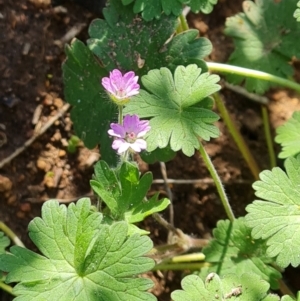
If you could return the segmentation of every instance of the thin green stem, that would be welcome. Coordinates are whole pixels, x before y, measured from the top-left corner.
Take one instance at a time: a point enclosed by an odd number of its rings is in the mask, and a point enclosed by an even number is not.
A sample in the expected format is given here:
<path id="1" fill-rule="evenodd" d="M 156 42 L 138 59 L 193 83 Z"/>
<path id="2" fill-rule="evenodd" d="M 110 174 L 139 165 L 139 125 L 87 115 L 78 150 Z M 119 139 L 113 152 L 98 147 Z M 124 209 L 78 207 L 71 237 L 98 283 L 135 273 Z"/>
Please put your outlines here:
<path id="1" fill-rule="evenodd" d="M 262 113 L 264 129 L 266 140 L 268 150 L 270 161 L 270 167 L 272 168 L 276 166 L 276 157 L 275 155 L 273 141 L 270 128 L 269 118 L 267 108 L 264 106 L 262 106 Z"/>
<path id="2" fill-rule="evenodd" d="M 184 15 L 182 13 L 179 17 L 181 25 L 182 31 L 185 31 L 189 29 L 189 27 L 186 19 Z"/>
<path id="3" fill-rule="evenodd" d="M 117 107 L 119 108 L 119 110 L 118 123 L 121 125 L 123 125 L 123 106 L 121 105 Z"/>
<path id="4" fill-rule="evenodd" d="M 275 154 L 273 141 L 271 133 L 269 117 L 268 111 L 267 107 L 263 106 L 261 106 L 261 108 L 263 120 L 265 135 L 268 149 L 270 161 L 270 167 L 272 168 L 276 166 L 276 158 Z"/>
<path id="5" fill-rule="evenodd" d="M 210 266 L 210 264 L 208 263 L 203 262 L 197 263 L 170 263 L 166 262 L 168 263 L 161 263 L 155 266 L 152 270 L 153 271 L 161 270 L 159 271 L 166 270 L 198 270 L 198 271 L 202 268 Z"/>
<path id="6" fill-rule="evenodd" d="M 228 217 L 230 221 L 233 221 L 235 218 L 230 205 L 223 186 L 219 176 L 213 164 L 206 151 L 201 142 L 200 143 L 199 152 L 201 154 L 206 166 L 210 173 L 214 181 L 222 203 Z"/>
<path id="7" fill-rule="evenodd" d="M 235 142 L 246 162 L 254 177 L 258 181 L 259 177 L 260 170 L 246 143 L 239 131 L 236 125 L 230 116 L 221 98 L 219 93 L 215 93 L 214 96 L 215 102 L 219 112 Z"/>
<path id="8" fill-rule="evenodd" d="M 211 71 L 234 74 L 243 76 L 255 78 L 268 81 L 288 88 L 292 89 L 298 92 L 300 92 L 300 85 L 290 80 L 284 79 L 265 72 L 255 70 L 226 64 L 210 62 L 206 62 L 208 69 Z"/>
<path id="9" fill-rule="evenodd" d="M 6 235 L 7 236 L 12 240 L 15 245 L 25 248 L 24 244 L 22 242 L 16 234 L 7 226 L 2 222 L 0 220 L 0 230 L 4 232 Z"/>
<path id="10" fill-rule="evenodd" d="M 10 286 L 0 281 L 0 290 L 1 288 L 4 292 L 5 291 L 10 294 L 14 296 L 15 296 L 12 291 L 13 291 L 13 288 Z"/>

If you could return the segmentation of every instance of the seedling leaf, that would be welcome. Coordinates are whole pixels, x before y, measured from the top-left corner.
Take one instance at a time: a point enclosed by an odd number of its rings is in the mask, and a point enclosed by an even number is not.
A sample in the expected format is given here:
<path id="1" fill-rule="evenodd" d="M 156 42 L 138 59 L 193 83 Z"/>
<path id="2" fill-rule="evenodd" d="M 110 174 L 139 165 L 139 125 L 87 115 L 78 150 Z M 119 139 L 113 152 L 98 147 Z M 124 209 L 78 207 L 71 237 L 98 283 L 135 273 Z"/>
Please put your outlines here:
<path id="1" fill-rule="evenodd" d="M 281 1 L 267 0 L 256 0 L 255 2 L 247 1 L 243 2 L 243 12 L 227 19 L 225 33 L 234 39 L 235 49 L 229 60 L 231 64 L 267 72 L 280 77 L 287 78 L 293 76 L 293 68 L 289 63 L 294 56 L 299 58 L 300 48 L 300 44 L 296 42 L 300 34 L 300 24 L 294 21 L 292 17 L 298 0 Z M 263 93 L 270 87 L 270 83 L 259 79 L 249 78 L 245 78 L 245 86 L 248 90 Z M 240 83 L 244 80 L 241 76 L 230 75 L 227 80 L 236 84 Z"/>
<path id="2" fill-rule="evenodd" d="M 71 45 L 66 47 L 67 60 L 63 63 L 64 91 L 66 100 L 73 106 L 71 116 L 76 134 L 84 143 L 89 148 L 94 148 L 100 141 L 101 145 L 101 155 L 110 165 L 115 165 L 117 161 L 116 153 L 111 148 L 111 141 L 107 133 L 110 124 L 116 115 L 117 109 L 111 102 L 107 100 L 107 96 L 99 82 L 102 77 L 107 75 L 107 71 L 101 67 L 90 50 L 79 40 L 75 40 Z"/>
<path id="3" fill-rule="evenodd" d="M 158 70 L 151 70 L 147 75 L 142 77 L 142 83 L 149 92 L 142 90 L 139 95 L 132 100 L 125 109 L 125 113 L 136 113 L 142 118 L 150 118 L 151 129 L 147 135 L 146 138 L 148 144 L 147 151 L 152 151 L 157 148 L 163 148 L 169 145 L 173 151 L 177 151 L 182 150 L 185 155 L 190 156 L 194 155 L 194 150 L 199 148 L 199 137 L 205 140 L 208 140 L 213 137 L 218 137 L 219 133 L 218 128 L 212 124 L 220 118 L 207 107 L 207 98 L 213 93 L 219 90 L 220 86 L 216 84 L 219 80 L 218 76 L 205 73 L 201 74 L 201 70 L 195 65 L 190 65 L 186 67 L 178 66 L 175 71 L 174 77 L 169 69 L 165 68 Z M 201 107 L 201 102 L 203 102 L 204 107 Z"/>
<path id="4" fill-rule="evenodd" d="M 204 283 L 202 279 L 195 275 L 186 276 L 181 282 L 183 290 L 176 290 L 170 295 L 174 301 L 217 301 L 221 300 L 240 301 L 256 300 L 257 301 L 270 301 L 279 300 L 279 296 L 277 299 L 269 298 L 273 295 L 268 295 L 269 285 L 266 281 L 262 280 L 259 276 L 253 273 L 244 273 L 240 275 L 228 274 L 221 278 L 216 273 L 210 273 L 206 278 Z"/>
<path id="5" fill-rule="evenodd" d="M 277 134 L 275 138 L 276 142 L 281 144 L 282 148 L 282 150 L 279 154 L 279 158 L 286 158 L 290 156 L 294 156 L 300 153 L 300 111 L 296 111 L 293 115 L 285 124 L 281 126 L 276 129 Z"/>
<path id="6" fill-rule="evenodd" d="M 298 7 L 295 11 L 293 16 L 297 19 L 298 22 L 300 22 L 300 1 L 298 1 L 297 6 Z"/>
<path id="7" fill-rule="evenodd" d="M 140 177 L 138 167 L 134 164 L 127 162 L 123 163 L 119 171 L 110 168 L 105 161 L 99 161 L 95 166 L 95 178 L 91 182 L 91 186 L 96 193 L 107 205 L 110 211 L 109 215 L 112 220 L 125 220 L 129 223 L 135 223 L 143 220 L 146 216 L 163 210 L 168 206 L 170 201 L 167 199 L 158 200 L 156 195 L 147 201 L 145 199 L 146 195 L 152 184 L 152 174 L 149 172 Z"/>
<path id="8" fill-rule="evenodd" d="M 251 204 L 247 206 L 246 224 L 252 228 L 252 235 L 255 240 L 261 238 L 266 240 L 267 248 L 267 255 L 270 257 L 276 257 L 276 261 L 279 266 L 284 268 L 290 264 L 294 267 L 300 265 L 300 258 L 295 250 L 299 250 L 300 246 L 300 214 L 299 210 L 300 202 L 300 154 L 296 158 L 290 157 L 285 162 L 286 172 L 276 166 L 272 171 L 265 170 L 260 175 L 261 180 L 254 183 L 253 187 L 256 191 L 256 196 L 264 200 L 256 200 Z"/>
<path id="9" fill-rule="evenodd" d="M 42 218 L 35 218 L 29 225 L 29 235 L 43 255 L 35 253 L 27 249 L 15 246 L 11 248 L 11 254 L 0 254 L 0 268 L 8 272 L 7 282 L 18 282 L 13 291 L 18 296 L 13 300 L 20 301 L 52 301 L 54 297 L 61 301 L 82 301 L 89 300 L 94 301 L 121 300 L 125 301 L 156 300 L 154 296 L 145 291 L 152 286 L 151 280 L 135 277 L 141 273 L 146 272 L 154 266 L 153 260 L 144 256 L 152 247 L 152 242 L 148 237 L 135 234 L 129 237 L 127 236 L 128 228 L 126 222 L 120 222 L 109 225 L 101 224 L 102 216 L 99 212 L 91 211 L 90 199 L 81 199 L 76 204 L 70 204 L 68 208 L 54 200 L 46 202 L 42 209 Z"/>
<path id="10" fill-rule="evenodd" d="M 147 22 L 140 18 L 132 11 L 132 7 L 123 6 L 119 0 L 111 0 L 108 7 L 104 9 L 105 20 L 99 19 L 94 20 L 91 24 L 89 30 L 90 39 L 88 41 L 88 45 L 95 55 L 100 59 L 106 70 L 110 71 L 115 68 L 126 71 L 132 70 L 140 76 L 155 68 L 166 67 L 173 69 L 178 65 L 187 65 L 194 62 L 203 68 L 207 68 L 203 60 L 212 50 L 211 42 L 205 38 L 197 38 L 198 34 L 198 30 L 189 30 L 176 36 L 170 40 L 175 31 L 177 25 L 177 21 L 176 17 L 169 17 L 162 15 L 159 20 L 155 20 Z M 151 5 L 156 1 L 152 1 Z"/>
<path id="11" fill-rule="evenodd" d="M 201 277 L 205 276 L 210 272 L 215 272 L 222 276 L 231 273 L 238 275 L 241 275 L 246 272 L 252 272 L 258 275 L 263 279 L 270 283 L 272 288 L 274 289 L 278 288 L 278 279 L 281 278 L 281 274 L 268 264 L 274 262 L 270 258 L 266 256 L 266 246 L 263 240 L 254 240 L 251 236 L 251 228 L 246 227 L 244 218 L 238 218 L 232 223 L 228 220 L 222 220 L 217 223 L 217 228 L 213 230 L 214 239 L 210 241 L 209 245 L 202 250 L 206 257 L 206 261 L 212 264 L 212 266 L 201 270 Z"/>
<path id="12" fill-rule="evenodd" d="M 147 21 L 149 21 L 155 18 L 160 19 L 163 11 L 167 15 L 174 14 L 172 15 L 179 16 L 182 12 L 183 3 L 190 6 L 193 12 L 197 12 L 201 11 L 204 13 L 209 14 L 213 9 L 213 5 L 217 4 L 217 0 L 158 0 L 153 2 L 145 0 L 135 0 L 133 9 L 135 13 L 142 13 L 142 17 Z M 134 0 L 122 0 L 122 3 L 125 5 L 131 4 Z"/>

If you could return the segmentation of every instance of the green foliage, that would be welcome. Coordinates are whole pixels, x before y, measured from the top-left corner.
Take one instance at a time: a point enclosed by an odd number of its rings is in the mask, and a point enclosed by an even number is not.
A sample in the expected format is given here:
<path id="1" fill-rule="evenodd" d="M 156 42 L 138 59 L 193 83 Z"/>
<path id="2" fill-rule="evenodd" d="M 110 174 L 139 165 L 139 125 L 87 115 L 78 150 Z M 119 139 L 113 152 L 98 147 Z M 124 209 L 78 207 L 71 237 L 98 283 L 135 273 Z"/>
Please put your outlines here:
<path id="1" fill-rule="evenodd" d="M 217 301 L 221 300 L 236 301 L 279 301 L 280 299 L 277 295 L 268 294 L 269 284 L 257 275 L 252 273 L 244 273 L 240 275 L 232 274 L 227 274 L 221 278 L 216 273 L 210 273 L 206 278 L 205 283 L 197 275 L 190 275 L 185 277 L 182 281 L 182 286 L 183 290 L 176 290 L 170 295 L 174 301 Z M 287 299 L 281 299 L 284 300 L 294 300 L 291 298 Z"/>
<path id="2" fill-rule="evenodd" d="M 300 44 L 296 42 L 300 35 L 300 24 L 294 21 L 292 17 L 296 4 L 298 0 L 281 1 L 267 0 L 256 0 L 255 2 L 249 1 L 244 1 L 243 6 L 244 13 L 240 13 L 232 17 L 227 19 L 225 33 L 234 39 L 235 49 L 229 60 L 231 64 L 267 72 L 287 79 L 293 75 L 293 68 L 289 63 L 294 56 L 299 58 L 300 50 Z M 245 86 L 248 90 L 263 94 L 270 86 L 269 82 L 253 78 L 245 78 Z M 227 80 L 236 84 L 240 83 L 244 80 L 241 76 L 230 75 Z"/>
<path id="3" fill-rule="evenodd" d="M 277 270 L 270 266 L 272 259 L 266 256 L 266 246 L 263 240 L 254 240 L 251 236 L 251 228 L 246 227 L 244 218 L 238 218 L 232 223 L 228 220 L 222 221 L 222 220 L 217 223 L 217 228 L 213 230 L 214 239 L 210 241 L 209 245 L 202 250 L 206 257 L 206 261 L 212 264 L 210 267 L 202 269 L 200 275 L 203 279 L 209 272 L 215 272 L 221 276 L 232 273 L 238 276 L 248 272 L 252 272 L 258 275 L 263 279 L 270 283 L 273 289 L 278 289 L 278 279 L 281 278 L 281 274 Z"/>
<path id="4" fill-rule="evenodd" d="M 0 231 L 0 254 L 6 253 L 5 252 L 6 247 L 8 247 L 10 243 L 10 242 L 9 238 L 5 235 L 4 234 L 4 233 Z"/>
<path id="5" fill-rule="evenodd" d="M 151 152 L 143 151 L 141 154 L 141 156 L 142 160 L 150 164 L 161 161 L 163 162 L 167 162 L 171 160 L 176 156 L 176 152 L 175 152 L 171 149 L 169 145 L 168 146 L 162 149 L 160 148 L 158 148 Z"/>
<path id="6" fill-rule="evenodd" d="M 10 242 L 9 238 L 8 237 L 4 235 L 4 233 L 0 231 L 0 255 L 5 253 L 5 249 L 9 246 Z M 2 276 L 1 268 L 0 269 L 0 281 Z"/>
<path id="7" fill-rule="evenodd" d="M 111 141 L 107 133 L 110 123 L 115 117 L 117 110 L 115 106 L 110 102 L 104 99 L 107 97 L 100 83 L 101 77 L 107 75 L 107 71 L 101 67 L 94 57 L 91 51 L 79 40 L 75 40 L 71 45 L 66 47 L 67 60 L 63 64 L 64 91 L 66 100 L 73 106 L 71 113 L 71 117 L 74 124 L 76 135 L 80 137 L 88 148 L 94 148 L 97 143 L 101 142 L 101 152 L 102 158 L 106 160 L 109 164 L 115 165 L 117 160 L 116 154 L 111 148 Z"/>
<path id="8" fill-rule="evenodd" d="M 218 0 L 159 0 L 155 1 L 141 0 L 122 0 L 123 5 L 127 5 L 134 2 L 133 11 L 136 13 L 142 13 L 142 17 L 147 21 L 149 21 L 155 18 L 157 19 L 161 18 L 163 12 L 167 15 L 174 14 L 172 15 L 179 16 L 182 12 L 183 3 L 189 6 L 193 12 L 197 12 L 201 11 L 204 13 L 209 14 L 213 10 L 213 6 L 217 3 Z"/>
<path id="9" fill-rule="evenodd" d="M 35 218 L 29 225 L 29 234 L 32 240 L 43 255 L 35 253 L 27 249 L 15 246 L 10 249 L 11 254 L 0 254 L 0 269 L 8 272 L 7 282 L 18 282 L 13 291 L 18 296 L 14 301 L 52 301 L 53 299 L 63 301 L 84 301 L 88 300 L 93 301 L 121 300 L 125 301 L 156 300 L 154 296 L 145 291 L 153 285 L 149 279 L 137 278 L 138 274 L 148 271 L 154 266 L 153 260 L 144 256 L 152 247 L 152 242 L 148 237 L 137 234 L 127 237 L 128 228 L 125 222 L 116 223 L 111 226 L 101 224 L 102 216 L 99 212 L 91 212 L 90 199 L 81 199 L 76 204 L 70 204 L 68 208 L 64 205 L 59 205 L 57 201 L 49 201 L 44 204 L 42 210 L 42 218 Z"/>
<path id="10" fill-rule="evenodd" d="M 212 137 L 218 137 L 220 131 L 212 124 L 220 118 L 206 106 L 208 106 L 207 98 L 213 93 L 219 90 L 220 86 L 216 84 L 219 80 L 219 76 L 206 73 L 201 74 L 201 70 L 195 65 L 190 65 L 186 67 L 178 66 L 173 77 L 171 71 L 166 68 L 162 68 L 159 70 L 151 70 L 147 75 L 142 77 L 142 83 L 149 92 L 143 90 L 129 103 L 125 109 L 125 113 L 136 113 L 142 118 L 150 118 L 151 131 L 146 135 L 147 145 L 147 151 L 152 151 L 157 148 L 166 148 L 169 144 L 173 151 L 177 151 L 182 150 L 185 155 L 190 156 L 194 155 L 194 149 L 199 149 L 199 137 L 207 141 Z"/>
<path id="11" fill-rule="evenodd" d="M 267 255 L 270 257 L 276 257 L 276 261 L 279 266 L 284 268 L 290 264 L 294 267 L 300 265 L 300 258 L 298 254 L 300 247 L 300 213 L 299 209 L 300 203 L 300 154 L 296 158 L 290 157 L 285 162 L 286 173 L 281 169 L 277 167 L 273 168 L 272 171 L 265 170 L 260 175 L 261 180 L 254 183 L 253 187 L 256 191 L 256 196 L 264 200 L 256 200 L 251 204 L 247 206 L 246 224 L 252 228 L 252 235 L 255 240 L 261 238 L 266 240 L 267 247 Z"/>
<path id="12" fill-rule="evenodd" d="M 187 65 L 192 63 L 196 63 L 203 68 L 206 66 L 203 60 L 211 52 L 212 48 L 211 42 L 205 38 L 197 38 L 198 34 L 198 30 L 190 30 L 175 36 L 167 43 L 166 43 L 174 33 L 177 23 L 176 17 L 169 17 L 162 15 L 160 19 L 147 22 L 136 16 L 132 11 L 132 7 L 124 7 L 119 0 L 111 0 L 108 7 L 104 11 L 105 20 L 99 19 L 94 20 L 91 24 L 89 30 L 90 39 L 88 41 L 88 46 L 101 61 L 105 68 L 109 71 L 115 68 L 126 71 L 134 71 L 140 76 L 146 74 L 149 70 L 162 67 L 167 67 L 174 70 L 177 65 Z"/>
<path id="13" fill-rule="evenodd" d="M 297 19 L 298 22 L 300 22 L 300 1 L 298 1 L 297 6 L 298 7 L 295 11 L 293 16 Z"/>
<path id="14" fill-rule="evenodd" d="M 152 184 L 152 174 L 149 172 L 145 173 L 140 179 L 139 175 L 139 171 L 136 165 L 128 162 L 124 162 L 119 170 L 110 169 L 105 161 L 99 161 L 95 166 L 95 178 L 90 182 L 93 189 L 96 193 L 105 203 L 109 209 L 108 216 L 114 220 L 125 220 L 130 224 L 142 221 L 146 216 L 163 210 L 168 206 L 170 201 L 167 199 L 158 200 L 156 195 L 149 200 L 145 201 L 146 195 Z"/>
<path id="15" fill-rule="evenodd" d="M 146 74 L 149 70 L 166 66 L 173 70 L 178 65 L 186 65 L 194 63 L 206 70 L 206 64 L 202 59 L 211 53 L 212 46 L 209 40 L 205 38 L 197 38 L 198 30 L 191 30 L 177 35 L 167 42 L 174 32 L 177 25 L 176 17 L 170 17 L 164 16 L 159 20 L 147 22 L 137 17 L 133 12 L 131 7 L 124 7 L 119 0 L 111 0 L 108 7 L 104 10 L 105 20 L 98 19 L 93 21 L 89 29 L 90 38 L 88 44 L 91 51 L 81 42 L 77 40 L 70 45 L 66 47 L 67 60 L 63 65 L 63 73 L 66 101 L 73 105 L 71 116 L 76 133 L 88 148 L 92 148 L 101 143 L 101 154 L 103 159 L 113 166 L 117 163 L 116 154 L 111 148 L 111 141 L 107 134 L 110 124 L 116 118 L 117 108 L 112 104 L 100 83 L 103 76 L 107 76 L 109 71 L 115 68 L 125 71 L 134 70 L 139 76 Z M 99 58 L 96 58 L 93 53 Z"/>
<path id="16" fill-rule="evenodd" d="M 276 129 L 277 134 L 275 138 L 276 142 L 281 144 L 282 148 L 282 150 L 279 155 L 279 158 L 286 158 L 290 156 L 294 156 L 300 153 L 300 111 L 296 111 L 293 115 L 285 124 L 281 126 Z"/>

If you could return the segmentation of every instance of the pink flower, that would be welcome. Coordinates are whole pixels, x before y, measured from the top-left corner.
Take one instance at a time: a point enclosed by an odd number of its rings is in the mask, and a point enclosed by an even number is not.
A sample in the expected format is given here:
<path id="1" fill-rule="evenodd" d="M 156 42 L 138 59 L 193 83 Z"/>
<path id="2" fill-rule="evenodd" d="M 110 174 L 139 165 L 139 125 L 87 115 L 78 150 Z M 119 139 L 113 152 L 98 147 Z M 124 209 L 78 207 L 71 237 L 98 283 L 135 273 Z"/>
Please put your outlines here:
<path id="1" fill-rule="evenodd" d="M 107 91 L 110 95 L 111 99 L 119 105 L 122 105 L 128 102 L 131 96 L 138 95 L 140 87 L 138 83 L 138 76 L 135 76 L 135 73 L 132 71 L 125 73 L 123 77 L 122 73 L 118 69 L 114 69 L 114 70 L 110 72 L 110 76 L 102 78 L 102 85 Z"/>
<path id="2" fill-rule="evenodd" d="M 112 148 L 120 154 L 126 152 L 128 149 L 135 152 L 139 152 L 142 150 L 146 149 L 147 145 L 146 141 L 141 138 L 150 130 L 149 121 L 145 120 L 140 120 L 137 115 L 126 115 L 124 118 L 123 125 L 115 123 L 110 124 L 111 129 L 107 133 L 112 136 L 117 137 L 112 144 Z"/>

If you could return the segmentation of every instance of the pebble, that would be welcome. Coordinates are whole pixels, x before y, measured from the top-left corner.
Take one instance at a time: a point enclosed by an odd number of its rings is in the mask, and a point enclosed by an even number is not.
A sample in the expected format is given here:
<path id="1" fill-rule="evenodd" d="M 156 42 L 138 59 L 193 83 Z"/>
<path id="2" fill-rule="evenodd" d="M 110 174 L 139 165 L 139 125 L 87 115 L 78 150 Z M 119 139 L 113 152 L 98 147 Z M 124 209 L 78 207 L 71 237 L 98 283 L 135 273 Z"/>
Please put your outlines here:
<path id="1" fill-rule="evenodd" d="M 37 165 L 38 169 L 46 171 L 46 172 L 50 170 L 51 168 L 51 164 L 47 162 L 42 159 L 38 159 L 37 161 Z"/>
<path id="2" fill-rule="evenodd" d="M 54 100 L 54 104 L 53 102 L 54 106 L 56 106 L 58 108 L 62 108 L 64 103 L 63 104 L 63 100 L 60 98 L 55 98 Z"/>
<path id="3" fill-rule="evenodd" d="M 12 185 L 13 185 L 11 180 L 7 177 L 0 175 L 0 192 L 4 192 L 9 191 L 12 189 Z"/>

